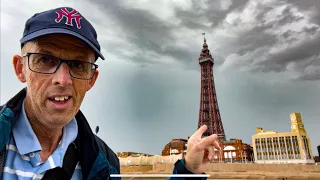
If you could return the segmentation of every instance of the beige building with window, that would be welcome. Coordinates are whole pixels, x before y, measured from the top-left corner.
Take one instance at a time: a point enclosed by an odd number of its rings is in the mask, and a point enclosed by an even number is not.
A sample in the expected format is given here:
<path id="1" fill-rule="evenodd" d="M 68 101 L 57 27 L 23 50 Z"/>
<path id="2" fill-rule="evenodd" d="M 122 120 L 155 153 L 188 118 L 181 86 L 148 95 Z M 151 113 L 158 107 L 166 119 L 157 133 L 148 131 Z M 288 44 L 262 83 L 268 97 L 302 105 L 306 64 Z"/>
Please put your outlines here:
<path id="1" fill-rule="evenodd" d="M 291 125 L 291 132 L 283 132 L 279 133 L 274 131 L 266 131 L 261 128 L 256 128 L 257 134 L 253 135 L 252 138 L 253 147 L 255 162 L 259 164 L 282 163 L 314 163 L 314 160 L 312 154 L 310 142 L 303 124 L 300 113 L 290 113 Z"/>

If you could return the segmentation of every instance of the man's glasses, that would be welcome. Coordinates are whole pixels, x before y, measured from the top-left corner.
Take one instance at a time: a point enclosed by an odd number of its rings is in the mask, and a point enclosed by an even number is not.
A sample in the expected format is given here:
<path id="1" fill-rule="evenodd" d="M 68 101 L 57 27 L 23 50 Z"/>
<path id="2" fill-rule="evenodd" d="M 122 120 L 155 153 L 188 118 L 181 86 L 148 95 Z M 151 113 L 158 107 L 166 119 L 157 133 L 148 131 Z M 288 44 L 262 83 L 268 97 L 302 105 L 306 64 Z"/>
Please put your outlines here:
<path id="1" fill-rule="evenodd" d="M 48 74 L 54 74 L 58 69 L 61 65 L 62 63 L 66 63 L 68 65 L 69 69 L 69 74 L 74 78 L 78 79 L 89 80 L 93 78 L 95 72 L 98 67 L 96 64 L 84 61 L 78 60 L 65 60 L 51 55 L 39 53 L 27 53 L 22 56 L 28 58 L 28 65 L 30 70 L 37 73 Z"/>

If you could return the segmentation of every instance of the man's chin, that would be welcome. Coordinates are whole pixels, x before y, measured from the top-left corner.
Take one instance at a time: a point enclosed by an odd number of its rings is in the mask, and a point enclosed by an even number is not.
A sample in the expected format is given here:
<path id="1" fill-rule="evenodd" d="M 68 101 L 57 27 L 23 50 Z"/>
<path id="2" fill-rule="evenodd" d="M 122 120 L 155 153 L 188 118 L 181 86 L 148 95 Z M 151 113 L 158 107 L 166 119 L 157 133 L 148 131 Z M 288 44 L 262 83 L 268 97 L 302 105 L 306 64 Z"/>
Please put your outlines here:
<path id="1" fill-rule="evenodd" d="M 69 116 L 60 116 L 54 115 L 49 118 L 48 119 L 47 124 L 48 124 L 55 127 L 62 127 L 66 125 L 72 120 L 73 116 L 67 115 Z"/>

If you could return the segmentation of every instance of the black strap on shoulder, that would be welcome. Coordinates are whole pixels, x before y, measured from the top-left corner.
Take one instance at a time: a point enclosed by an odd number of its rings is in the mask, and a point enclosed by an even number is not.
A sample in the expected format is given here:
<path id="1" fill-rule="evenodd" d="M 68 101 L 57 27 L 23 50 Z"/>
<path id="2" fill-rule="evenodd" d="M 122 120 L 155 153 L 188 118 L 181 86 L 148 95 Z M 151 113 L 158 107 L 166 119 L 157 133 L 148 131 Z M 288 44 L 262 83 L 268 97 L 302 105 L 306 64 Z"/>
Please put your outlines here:
<path id="1" fill-rule="evenodd" d="M 57 167 L 53 169 L 51 169 L 47 171 L 42 179 L 45 180 L 70 180 L 72 177 L 74 171 L 78 162 L 78 154 L 77 149 L 74 143 L 72 143 L 69 145 L 63 160 L 63 165 L 61 169 L 61 167 Z"/>
<path id="2" fill-rule="evenodd" d="M 6 148 L 4 148 L 4 149 L 0 151 L 0 179 L 2 179 L 2 177 L 4 169 L 4 165 L 5 161 L 4 163 L 5 155 Z"/>

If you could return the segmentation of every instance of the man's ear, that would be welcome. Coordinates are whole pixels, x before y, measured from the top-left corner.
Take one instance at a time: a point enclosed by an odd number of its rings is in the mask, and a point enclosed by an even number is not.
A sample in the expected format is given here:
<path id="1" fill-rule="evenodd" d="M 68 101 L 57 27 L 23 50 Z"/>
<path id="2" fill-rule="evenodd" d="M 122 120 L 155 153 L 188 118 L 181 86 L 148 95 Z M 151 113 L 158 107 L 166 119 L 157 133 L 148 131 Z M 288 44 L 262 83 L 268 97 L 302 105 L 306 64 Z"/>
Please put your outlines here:
<path id="1" fill-rule="evenodd" d="M 23 57 L 22 57 L 19 55 L 15 55 L 14 57 L 13 55 L 13 60 L 12 62 L 14 67 L 15 73 L 18 79 L 23 83 L 27 82 L 26 81 L 26 79 L 25 72 L 23 62 Z"/>
<path id="2" fill-rule="evenodd" d="M 90 81 L 89 79 L 89 84 L 87 88 L 87 91 L 89 91 L 94 85 L 98 77 L 99 73 L 98 69 L 97 71 L 96 69 L 94 76 Z"/>

